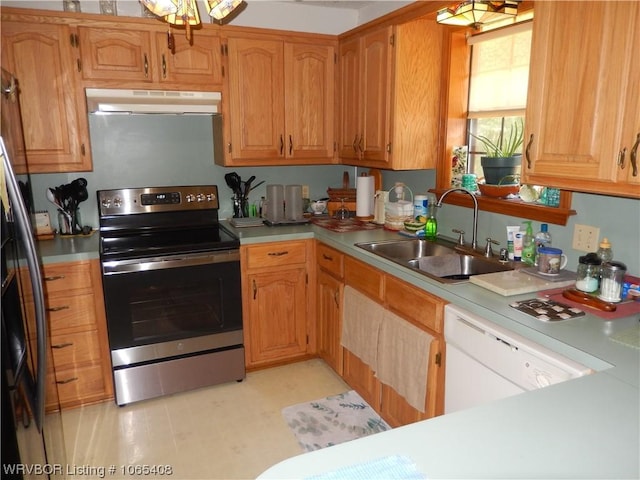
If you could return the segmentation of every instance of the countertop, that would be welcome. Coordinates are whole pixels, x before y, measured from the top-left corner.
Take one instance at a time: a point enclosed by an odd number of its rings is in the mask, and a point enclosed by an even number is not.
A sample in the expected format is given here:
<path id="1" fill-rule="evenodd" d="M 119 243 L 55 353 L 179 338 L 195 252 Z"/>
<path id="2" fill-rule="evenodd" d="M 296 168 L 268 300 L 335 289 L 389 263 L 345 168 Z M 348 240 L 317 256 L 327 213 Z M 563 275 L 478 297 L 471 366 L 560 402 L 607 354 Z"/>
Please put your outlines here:
<path id="1" fill-rule="evenodd" d="M 240 237 L 241 245 L 314 238 L 526 337 L 593 369 L 595 374 L 465 410 L 445 415 L 288 459 L 268 469 L 258 478 L 265 479 L 301 478 L 395 454 L 409 456 L 426 478 L 640 478 L 640 350 L 612 341 L 609 336 L 639 326 L 639 315 L 607 321 L 591 314 L 557 323 L 541 322 L 510 307 L 509 302 L 535 297 L 535 293 L 505 297 L 470 283 L 445 285 L 353 246 L 360 242 L 399 238 L 399 234 L 381 229 L 346 233 L 338 233 L 313 225 L 235 228 L 225 224 Z M 99 257 L 97 234 L 87 238 L 78 237 L 41 242 L 40 249 L 46 263 Z"/>

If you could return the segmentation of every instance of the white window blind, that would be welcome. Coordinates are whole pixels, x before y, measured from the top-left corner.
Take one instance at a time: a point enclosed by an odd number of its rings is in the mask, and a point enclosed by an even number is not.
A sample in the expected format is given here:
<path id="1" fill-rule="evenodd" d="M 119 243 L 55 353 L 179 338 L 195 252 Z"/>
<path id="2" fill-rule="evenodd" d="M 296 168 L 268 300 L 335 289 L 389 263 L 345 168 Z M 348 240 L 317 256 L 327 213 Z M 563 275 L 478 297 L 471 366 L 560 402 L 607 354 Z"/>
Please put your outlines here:
<path id="1" fill-rule="evenodd" d="M 469 37 L 468 43 L 472 45 L 471 78 L 469 96 L 469 118 L 480 118 L 524 115 L 526 104 L 531 42 L 531 21 Z"/>

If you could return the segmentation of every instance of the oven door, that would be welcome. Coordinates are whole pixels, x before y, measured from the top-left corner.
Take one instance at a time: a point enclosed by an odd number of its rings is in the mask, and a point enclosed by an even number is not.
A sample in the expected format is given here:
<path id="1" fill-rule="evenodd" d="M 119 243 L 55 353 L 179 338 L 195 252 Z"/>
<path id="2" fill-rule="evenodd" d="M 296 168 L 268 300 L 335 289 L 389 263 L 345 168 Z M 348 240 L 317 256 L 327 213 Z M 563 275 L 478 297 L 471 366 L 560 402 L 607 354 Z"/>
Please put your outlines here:
<path id="1" fill-rule="evenodd" d="M 234 346 L 242 343 L 242 310 L 239 250 L 234 249 L 216 252 L 167 256 L 132 260 L 103 261 L 103 284 L 109 339 L 114 367 L 163 358 Z"/>

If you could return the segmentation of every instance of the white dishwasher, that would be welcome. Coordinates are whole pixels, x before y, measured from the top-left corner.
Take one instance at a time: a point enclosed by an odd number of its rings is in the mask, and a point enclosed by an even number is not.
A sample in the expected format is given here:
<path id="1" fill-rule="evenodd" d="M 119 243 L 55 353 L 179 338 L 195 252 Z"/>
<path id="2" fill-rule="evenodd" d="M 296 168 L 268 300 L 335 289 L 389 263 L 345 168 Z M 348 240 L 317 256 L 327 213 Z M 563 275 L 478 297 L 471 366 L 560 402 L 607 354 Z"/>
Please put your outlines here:
<path id="1" fill-rule="evenodd" d="M 552 351 L 507 329 L 453 305 L 446 305 L 445 310 L 445 324 L 444 333 L 446 346 L 445 395 L 445 414 L 472 407 L 484 403 L 593 373 L 591 369 Z"/>

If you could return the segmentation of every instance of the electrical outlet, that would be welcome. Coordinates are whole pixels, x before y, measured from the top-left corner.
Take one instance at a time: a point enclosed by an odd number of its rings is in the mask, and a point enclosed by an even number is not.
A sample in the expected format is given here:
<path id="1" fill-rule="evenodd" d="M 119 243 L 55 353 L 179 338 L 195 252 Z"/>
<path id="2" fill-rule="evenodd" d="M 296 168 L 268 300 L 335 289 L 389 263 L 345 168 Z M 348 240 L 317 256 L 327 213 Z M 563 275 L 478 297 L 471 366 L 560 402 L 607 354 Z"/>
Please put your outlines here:
<path id="1" fill-rule="evenodd" d="M 598 247 L 600 228 L 586 225 L 575 224 L 574 231 L 573 242 L 572 247 L 576 250 L 587 252 L 597 252 Z"/>
<path id="2" fill-rule="evenodd" d="M 307 185 L 302 185 L 302 198 L 310 198 L 309 193 L 309 186 Z"/>

